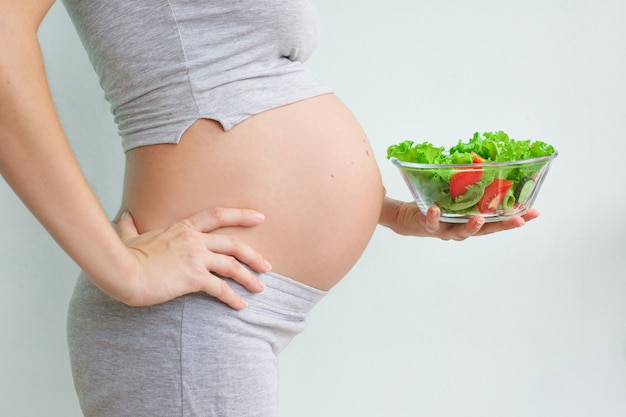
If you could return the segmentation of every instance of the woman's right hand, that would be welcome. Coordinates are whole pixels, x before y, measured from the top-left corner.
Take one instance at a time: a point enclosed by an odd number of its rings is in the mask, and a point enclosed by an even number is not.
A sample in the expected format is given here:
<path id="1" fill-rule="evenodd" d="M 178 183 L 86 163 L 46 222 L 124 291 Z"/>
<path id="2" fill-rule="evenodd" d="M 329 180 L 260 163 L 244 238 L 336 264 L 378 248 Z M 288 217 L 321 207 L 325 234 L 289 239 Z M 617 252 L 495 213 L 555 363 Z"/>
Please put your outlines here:
<path id="1" fill-rule="evenodd" d="M 215 208 L 203 211 L 163 229 L 139 234 L 135 226 L 132 216 L 128 213 L 119 221 L 117 229 L 120 238 L 136 259 L 136 268 L 131 278 L 105 289 L 109 295 L 131 306 L 144 306 L 158 304 L 185 294 L 203 291 L 213 296 L 235 309 L 244 309 L 247 303 L 220 277 L 231 278 L 252 292 L 261 292 L 265 287 L 251 270 L 261 273 L 269 271 L 272 267 L 259 253 L 234 236 L 212 233 L 223 227 L 236 226 L 253 227 L 263 222 L 263 215 L 253 210 Z M 248 265 L 249 269 L 242 264 Z"/>

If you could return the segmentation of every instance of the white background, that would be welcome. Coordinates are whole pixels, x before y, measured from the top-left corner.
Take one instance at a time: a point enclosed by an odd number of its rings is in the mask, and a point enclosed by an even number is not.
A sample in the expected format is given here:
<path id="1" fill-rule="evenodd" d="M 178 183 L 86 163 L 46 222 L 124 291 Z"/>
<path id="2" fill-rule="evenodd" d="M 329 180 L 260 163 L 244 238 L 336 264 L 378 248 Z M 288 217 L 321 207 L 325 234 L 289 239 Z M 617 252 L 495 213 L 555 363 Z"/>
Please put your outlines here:
<path id="1" fill-rule="evenodd" d="M 293 341 L 282 357 L 281 417 L 461 417 L 620 417 L 626 415 L 626 143 L 626 1 L 620 0 L 530 0 L 524 1 L 466 0 L 373 1 L 319 0 L 323 38 L 308 66 L 341 97 L 361 121 L 374 146 L 390 196 L 409 200 L 410 196 L 394 167 L 384 158 L 387 145 L 406 139 L 450 145 L 479 131 L 503 130 L 518 139 L 542 139 L 555 145 L 560 151 L 536 203 L 543 216 L 519 230 L 458 243 L 400 237 L 380 227 L 359 264 L 312 313 L 307 331 Z M 65 315 L 77 269 L 41 228 L 6 185 L 0 181 L 0 416 L 81 416 L 71 381 L 65 338 Z M 56 4 L 40 30 L 50 80 L 64 125 L 86 175 L 112 217 L 119 203 L 123 157 L 113 121 L 88 61 L 61 4 Z"/>

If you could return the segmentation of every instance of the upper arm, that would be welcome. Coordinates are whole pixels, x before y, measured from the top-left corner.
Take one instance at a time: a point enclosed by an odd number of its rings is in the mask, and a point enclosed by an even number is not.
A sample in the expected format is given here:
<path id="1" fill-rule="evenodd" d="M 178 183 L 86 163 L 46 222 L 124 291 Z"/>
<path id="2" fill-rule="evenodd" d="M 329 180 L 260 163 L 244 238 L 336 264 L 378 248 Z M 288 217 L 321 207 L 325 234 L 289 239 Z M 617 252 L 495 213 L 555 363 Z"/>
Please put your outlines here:
<path id="1" fill-rule="evenodd" d="M 56 0 L 0 0 L 0 28 L 21 28 L 34 30 L 36 31 L 45 16 Z"/>
<path id="2" fill-rule="evenodd" d="M 7 148 L 10 142 L 17 143 L 28 137 L 44 137 L 37 127 L 41 121 L 41 128 L 52 132 L 58 124 L 53 103 L 50 94 L 37 34 L 40 24 L 54 3 L 54 0 L 0 0 L 0 139 L 4 154 L 8 153 Z M 0 170 L 4 171 L 6 158 L 0 158 Z"/>

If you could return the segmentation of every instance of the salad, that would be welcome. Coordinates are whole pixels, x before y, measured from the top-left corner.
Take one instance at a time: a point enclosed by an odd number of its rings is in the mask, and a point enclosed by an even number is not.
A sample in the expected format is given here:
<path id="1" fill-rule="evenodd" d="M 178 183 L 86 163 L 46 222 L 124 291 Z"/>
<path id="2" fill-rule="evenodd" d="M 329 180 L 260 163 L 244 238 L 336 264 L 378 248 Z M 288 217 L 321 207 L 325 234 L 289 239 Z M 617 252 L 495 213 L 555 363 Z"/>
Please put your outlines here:
<path id="1" fill-rule="evenodd" d="M 418 143 L 408 140 L 387 148 L 387 158 L 397 161 L 408 183 L 419 192 L 419 198 L 428 206 L 437 205 L 446 213 L 455 215 L 478 214 L 491 214 L 505 212 L 517 212 L 523 209 L 528 209 L 535 189 L 540 180 L 544 168 L 556 154 L 554 147 L 542 141 L 518 140 L 512 139 L 503 131 L 494 132 L 476 133 L 468 141 L 459 140 L 457 144 L 447 150 L 443 147 L 437 147 L 428 142 Z"/>

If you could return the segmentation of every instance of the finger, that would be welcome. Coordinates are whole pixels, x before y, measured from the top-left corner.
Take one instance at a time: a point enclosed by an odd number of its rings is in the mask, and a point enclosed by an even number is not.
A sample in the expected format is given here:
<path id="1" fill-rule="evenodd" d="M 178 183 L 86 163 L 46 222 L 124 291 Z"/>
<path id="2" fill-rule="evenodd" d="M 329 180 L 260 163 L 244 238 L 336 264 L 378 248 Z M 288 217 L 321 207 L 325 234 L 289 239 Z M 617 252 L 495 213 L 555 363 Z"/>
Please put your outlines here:
<path id="1" fill-rule="evenodd" d="M 479 216 L 472 217 L 466 224 L 453 225 L 449 223 L 444 226 L 443 227 L 440 221 L 441 211 L 437 206 L 431 206 L 427 212 L 425 228 L 430 233 L 439 237 L 444 240 L 454 240 L 461 241 L 478 233 L 485 223 L 484 217 Z"/>
<path id="2" fill-rule="evenodd" d="M 461 241 L 466 239 L 479 233 L 485 224 L 485 219 L 481 216 L 473 216 L 467 223 L 459 225 L 450 230 L 450 238 L 454 240 Z"/>
<path id="3" fill-rule="evenodd" d="M 206 233 L 210 232 L 222 227 L 235 226 L 254 226 L 260 224 L 264 219 L 264 215 L 254 210 L 244 209 L 222 208 L 212 208 L 197 213 L 182 221 L 195 230 Z"/>
<path id="4" fill-rule="evenodd" d="M 539 217 L 540 213 L 537 209 L 530 209 L 528 212 L 521 216 L 512 217 L 501 222 L 497 222 L 490 225 L 484 230 L 485 234 L 492 233 L 500 231 L 509 230 L 517 228 L 524 226 L 527 222 Z"/>
<path id="5" fill-rule="evenodd" d="M 484 217 L 480 216 L 475 216 L 470 219 L 466 225 L 467 232 L 467 236 L 465 237 L 469 237 L 475 235 L 479 233 L 486 223 L 486 221 Z"/>
<path id="6" fill-rule="evenodd" d="M 424 226 L 427 232 L 434 234 L 438 232 L 440 228 L 440 220 L 441 212 L 438 206 L 430 206 L 427 212 L 425 224 Z"/>
<path id="7" fill-rule="evenodd" d="M 538 210 L 534 209 L 531 209 L 521 217 L 527 222 L 536 218 L 540 216 L 540 212 Z"/>
<path id="8" fill-rule="evenodd" d="M 214 255 L 210 262 L 210 272 L 214 273 L 220 276 L 229 278 L 240 284 L 248 290 L 248 291 L 257 293 L 261 292 L 265 289 L 265 285 L 254 272 L 232 257 L 224 255 Z"/>
<path id="9" fill-rule="evenodd" d="M 526 222 L 522 217 L 517 216 L 498 222 L 490 223 L 483 227 L 480 233 L 482 235 L 490 234 L 492 233 L 509 230 L 517 228 L 524 226 Z"/>
<path id="10" fill-rule="evenodd" d="M 138 236 L 138 232 L 132 216 L 129 212 L 125 212 L 122 216 L 120 220 L 117 225 L 118 234 L 122 240 L 124 240 Z"/>
<path id="11" fill-rule="evenodd" d="M 211 296 L 216 298 L 236 310 L 242 310 L 247 306 L 247 302 L 238 294 L 221 278 L 211 275 L 207 281 L 204 291 Z"/>
<path id="12" fill-rule="evenodd" d="M 228 255 L 235 258 L 244 264 L 249 266 L 253 270 L 257 272 L 264 273 L 271 270 L 271 264 L 258 252 L 235 236 L 219 235 L 210 234 L 205 236 L 206 248 L 212 253 Z"/>

